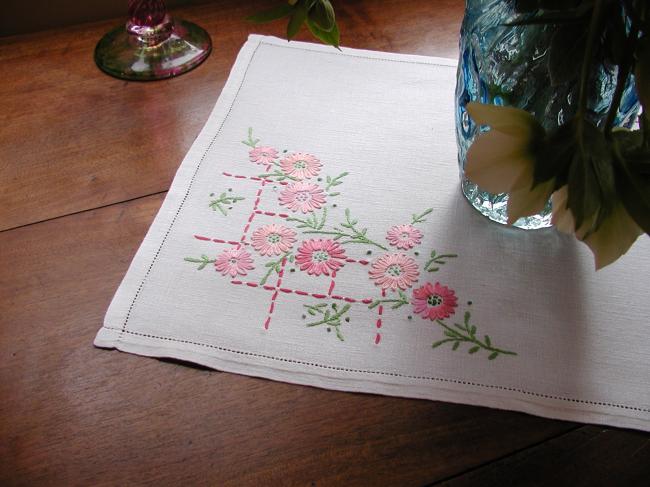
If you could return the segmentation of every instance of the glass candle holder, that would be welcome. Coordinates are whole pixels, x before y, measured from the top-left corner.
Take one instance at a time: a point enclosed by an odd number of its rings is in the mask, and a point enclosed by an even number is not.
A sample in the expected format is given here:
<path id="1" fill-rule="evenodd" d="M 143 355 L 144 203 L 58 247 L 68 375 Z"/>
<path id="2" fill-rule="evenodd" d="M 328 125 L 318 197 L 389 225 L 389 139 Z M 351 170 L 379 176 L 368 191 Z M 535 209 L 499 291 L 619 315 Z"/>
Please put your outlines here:
<path id="1" fill-rule="evenodd" d="M 207 58 L 211 51 L 211 40 L 206 31 L 194 23 L 169 17 L 163 0 L 128 0 L 128 22 L 108 32 L 98 43 L 95 50 L 95 61 L 98 67 L 109 75 L 122 79 L 133 80 L 158 80 L 180 75 L 196 67 Z"/>

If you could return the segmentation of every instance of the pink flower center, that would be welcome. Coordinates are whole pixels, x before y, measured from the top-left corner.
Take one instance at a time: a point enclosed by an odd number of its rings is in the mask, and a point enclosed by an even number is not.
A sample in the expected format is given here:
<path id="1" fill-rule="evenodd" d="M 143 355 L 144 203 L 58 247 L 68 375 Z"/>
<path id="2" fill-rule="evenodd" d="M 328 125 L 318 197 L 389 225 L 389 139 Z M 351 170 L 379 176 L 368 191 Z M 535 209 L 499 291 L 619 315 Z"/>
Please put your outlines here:
<path id="1" fill-rule="evenodd" d="M 304 202 L 309 201 L 310 197 L 310 195 L 308 191 L 298 191 L 295 195 L 295 200 L 300 202 Z"/>
<path id="2" fill-rule="evenodd" d="M 427 297 L 427 304 L 432 307 L 436 307 L 441 305 L 443 302 L 443 298 L 437 294 L 433 294 Z"/>
<path id="3" fill-rule="evenodd" d="M 303 169 L 307 167 L 307 162 L 303 160 L 298 160 L 294 162 L 294 168 L 297 169 Z"/>
<path id="4" fill-rule="evenodd" d="M 270 153 L 265 152 L 261 152 L 261 156 L 265 157 L 269 157 L 270 155 Z"/>
<path id="5" fill-rule="evenodd" d="M 314 261 L 320 263 L 328 261 L 330 257 L 328 253 L 324 251 L 320 250 L 319 251 L 315 251 L 312 255 L 313 262 Z"/>
<path id="6" fill-rule="evenodd" d="M 403 271 L 401 267 L 397 264 L 391 264 L 386 270 L 386 274 L 393 277 L 398 277 L 401 275 Z"/>
<path id="7" fill-rule="evenodd" d="M 233 264 L 237 264 L 238 262 L 239 261 L 235 258 L 231 258 L 229 261 L 229 263 Z"/>
<path id="8" fill-rule="evenodd" d="M 401 235 L 401 239 L 406 240 L 407 238 L 408 240 L 410 236 L 409 233 L 403 232 Z"/>
<path id="9" fill-rule="evenodd" d="M 278 234 L 276 233 L 272 233 L 267 236 L 267 242 L 273 244 L 280 242 L 281 238 L 282 237 Z"/>

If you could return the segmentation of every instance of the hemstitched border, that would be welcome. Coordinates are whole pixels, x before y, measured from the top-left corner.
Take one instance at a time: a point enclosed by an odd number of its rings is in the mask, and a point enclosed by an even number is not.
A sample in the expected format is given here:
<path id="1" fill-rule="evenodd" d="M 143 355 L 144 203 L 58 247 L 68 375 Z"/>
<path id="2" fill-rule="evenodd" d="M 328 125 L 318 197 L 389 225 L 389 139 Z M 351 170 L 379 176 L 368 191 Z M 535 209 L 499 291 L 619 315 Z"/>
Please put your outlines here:
<path id="1" fill-rule="evenodd" d="M 650 413 L 650 409 L 627 405 L 571 398 L 538 393 L 518 388 L 495 385 L 462 380 L 429 376 L 419 376 L 382 371 L 349 368 L 303 361 L 294 359 L 232 349 L 215 345 L 196 342 L 189 340 L 158 336 L 129 330 L 123 332 L 145 338 L 150 338 L 209 348 L 238 355 L 248 356 L 289 363 L 342 372 L 346 372 L 385 376 L 427 381 L 448 383 L 520 393 L 525 395 L 568 402 L 608 407 Z M 108 330 L 120 331 L 120 328 L 104 327 Z"/>

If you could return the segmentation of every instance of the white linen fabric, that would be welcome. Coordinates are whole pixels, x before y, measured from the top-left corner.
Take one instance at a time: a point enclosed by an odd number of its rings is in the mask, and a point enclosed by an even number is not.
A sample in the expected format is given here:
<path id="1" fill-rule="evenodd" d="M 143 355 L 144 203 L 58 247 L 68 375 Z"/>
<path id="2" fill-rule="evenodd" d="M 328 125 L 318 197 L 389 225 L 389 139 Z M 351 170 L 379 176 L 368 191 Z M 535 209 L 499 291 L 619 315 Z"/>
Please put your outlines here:
<path id="1" fill-rule="evenodd" d="M 620 261 L 596 273 L 588 248 L 554 230 L 522 231 L 491 223 L 469 206 L 460 192 L 454 129 L 455 61 L 329 47 L 253 35 L 244 45 L 211 116 L 182 163 L 167 196 L 112 301 L 94 345 L 147 356 L 176 358 L 231 372 L 332 389 L 457 402 L 526 412 L 552 418 L 650 430 L 650 251 L 646 236 Z"/>

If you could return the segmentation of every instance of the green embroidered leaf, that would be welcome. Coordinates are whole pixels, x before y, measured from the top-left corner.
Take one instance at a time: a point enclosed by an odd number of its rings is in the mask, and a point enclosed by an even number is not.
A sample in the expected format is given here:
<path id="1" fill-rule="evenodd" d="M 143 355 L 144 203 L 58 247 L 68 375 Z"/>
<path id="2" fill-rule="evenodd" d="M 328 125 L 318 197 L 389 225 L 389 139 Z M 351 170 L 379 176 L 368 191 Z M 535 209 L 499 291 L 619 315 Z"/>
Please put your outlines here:
<path id="1" fill-rule="evenodd" d="M 497 351 L 493 352 L 488 356 L 489 361 L 490 360 L 494 360 L 499 354 L 499 352 L 495 352 Z"/>
<path id="2" fill-rule="evenodd" d="M 452 347 L 452 351 L 456 351 L 459 347 L 460 343 L 459 341 L 455 341 Z"/>
<path id="3" fill-rule="evenodd" d="M 471 348 L 468 351 L 469 354 L 473 354 L 479 351 L 480 349 L 480 347 L 479 346 L 475 346 Z"/>
<path id="4" fill-rule="evenodd" d="M 445 340 L 441 340 L 433 343 L 432 346 L 434 349 L 445 343 L 449 342 L 451 340 L 446 339 Z"/>
<path id="5" fill-rule="evenodd" d="M 489 348 L 491 345 L 491 340 L 489 336 L 487 335 L 485 335 L 485 343 Z"/>

